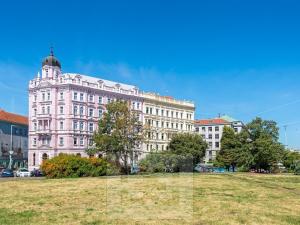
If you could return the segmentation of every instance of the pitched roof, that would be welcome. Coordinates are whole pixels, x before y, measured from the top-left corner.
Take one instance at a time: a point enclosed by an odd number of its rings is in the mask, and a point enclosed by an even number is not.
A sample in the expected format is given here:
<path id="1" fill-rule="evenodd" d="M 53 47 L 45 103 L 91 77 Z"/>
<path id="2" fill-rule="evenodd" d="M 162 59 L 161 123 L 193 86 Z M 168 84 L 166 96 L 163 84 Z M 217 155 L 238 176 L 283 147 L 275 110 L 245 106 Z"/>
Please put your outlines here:
<path id="1" fill-rule="evenodd" d="M 217 124 L 221 125 L 226 124 L 231 124 L 227 121 L 219 118 L 214 118 L 216 119 L 210 119 L 196 120 L 195 123 L 197 125 L 217 125 Z"/>
<path id="2" fill-rule="evenodd" d="M 229 122 L 237 122 L 238 120 L 227 115 L 225 115 L 220 118 Z"/>
<path id="3" fill-rule="evenodd" d="M 0 110 L 0 121 L 4 121 L 18 124 L 27 125 L 28 125 L 28 117 L 27 117 L 20 115 L 7 112 L 3 110 Z"/>

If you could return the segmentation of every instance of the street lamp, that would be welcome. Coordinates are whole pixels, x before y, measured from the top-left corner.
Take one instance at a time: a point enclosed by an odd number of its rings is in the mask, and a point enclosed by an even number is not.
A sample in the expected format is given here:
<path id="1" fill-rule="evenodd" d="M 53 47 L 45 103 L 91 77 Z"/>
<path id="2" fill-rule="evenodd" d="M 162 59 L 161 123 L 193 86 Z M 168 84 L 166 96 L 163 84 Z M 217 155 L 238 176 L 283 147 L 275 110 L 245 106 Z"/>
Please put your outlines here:
<path id="1" fill-rule="evenodd" d="M 16 127 L 16 125 L 11 125 L 11 144 L 9 154 L 9 168 L 12 169 L 12 165 L 13 161 L 12 156 L 14 152 L 13 151 L 13 138 L 12 133 L 13 127 Z"/>

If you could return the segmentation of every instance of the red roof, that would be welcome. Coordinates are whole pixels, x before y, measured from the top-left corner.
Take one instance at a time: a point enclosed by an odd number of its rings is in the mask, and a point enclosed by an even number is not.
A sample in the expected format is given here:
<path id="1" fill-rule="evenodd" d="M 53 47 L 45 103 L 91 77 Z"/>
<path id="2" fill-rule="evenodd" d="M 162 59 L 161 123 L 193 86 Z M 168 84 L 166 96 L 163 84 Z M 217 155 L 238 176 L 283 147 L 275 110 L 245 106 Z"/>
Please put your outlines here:
<path id="1" fill-rule="evenodd" d="M 216 118 L 217 119 L 212 119 L 196 120 L 195 123 L 197 125 L 212 125 L 221 124 L 219 125 L 224 124 L 231 124 L 227 121 L 222 119 Z"/>
<path id="2" fill-rule="evenodd" d="M 3 110 L 0 110 L 0 120 L 3 121 L 14 123 L 25 125 L 28 125 L 28 117 L 27 117 L 20 115 L 7 112 Z"/>

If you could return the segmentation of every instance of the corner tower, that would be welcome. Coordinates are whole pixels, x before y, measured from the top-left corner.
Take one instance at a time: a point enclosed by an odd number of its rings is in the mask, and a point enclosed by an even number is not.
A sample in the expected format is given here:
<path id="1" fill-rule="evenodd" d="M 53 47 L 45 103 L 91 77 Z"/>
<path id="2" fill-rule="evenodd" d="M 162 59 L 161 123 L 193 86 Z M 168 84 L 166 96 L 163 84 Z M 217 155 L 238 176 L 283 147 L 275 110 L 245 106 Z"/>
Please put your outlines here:
<path id="1" fill-rule="evenodd" d="M 42 62 L 42 79 L 54 79 L 58 78 L 61 74 L 61 65 L 58 59 L 54 56 L 53 49 L 51 46 L 50 55 L 45 58 L 44 59 Z"/>

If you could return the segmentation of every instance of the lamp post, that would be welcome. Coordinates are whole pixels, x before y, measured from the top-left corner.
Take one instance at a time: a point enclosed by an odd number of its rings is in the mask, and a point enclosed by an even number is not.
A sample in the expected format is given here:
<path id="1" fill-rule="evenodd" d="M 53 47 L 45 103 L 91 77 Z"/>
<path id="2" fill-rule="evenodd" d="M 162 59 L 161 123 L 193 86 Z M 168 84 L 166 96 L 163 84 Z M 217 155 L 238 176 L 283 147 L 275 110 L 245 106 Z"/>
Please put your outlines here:
<path id="1" fill-rule="evenodd" d="M 13 138 L 12 133 L 13 127 L 17 127 L 15 125 L 11 125 L 11 136 L 10 140 L 11 144 L 9 154 L 9 168 L 12 169 L 12 162 L 13 164 L 12 160 L 13 161 L 12 157 L 13 153 Z"/>

